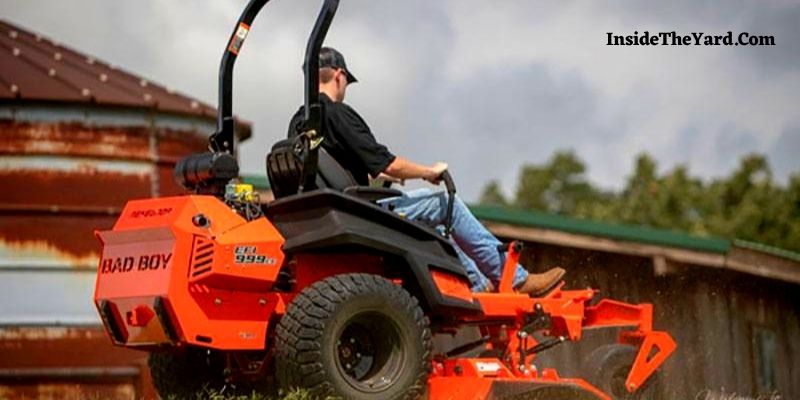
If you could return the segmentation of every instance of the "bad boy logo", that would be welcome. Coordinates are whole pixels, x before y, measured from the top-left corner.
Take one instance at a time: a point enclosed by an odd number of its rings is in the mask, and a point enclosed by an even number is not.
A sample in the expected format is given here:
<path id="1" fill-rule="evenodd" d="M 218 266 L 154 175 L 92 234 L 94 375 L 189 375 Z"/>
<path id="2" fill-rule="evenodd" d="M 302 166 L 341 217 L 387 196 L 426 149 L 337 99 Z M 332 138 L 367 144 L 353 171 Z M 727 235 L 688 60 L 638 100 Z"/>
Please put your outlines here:
<path id="1" fill-rule="evenodd" d="M 127 273 L 134 270 L 143 271 L 165 269 L 167 268 L 172 257 L 172 253 L 166 253 L 164 254 L 158 253 L 156 254 L 143 255 L 136 257 L 132 256 L 107 258 L 102 260 L 100 266 L 100 273 L 104 274 L 115 273 Z"/>

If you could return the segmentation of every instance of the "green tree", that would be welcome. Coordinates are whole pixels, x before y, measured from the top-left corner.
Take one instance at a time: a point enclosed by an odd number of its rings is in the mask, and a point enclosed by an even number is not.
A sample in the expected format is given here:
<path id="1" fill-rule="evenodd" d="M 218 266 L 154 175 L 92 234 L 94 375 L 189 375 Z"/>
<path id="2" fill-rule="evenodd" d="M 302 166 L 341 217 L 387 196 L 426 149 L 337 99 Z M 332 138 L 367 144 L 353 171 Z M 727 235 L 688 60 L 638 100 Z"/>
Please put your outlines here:
<path id="1" fill-rule="evenodd" d="M 528 165 L 524 165 L 521 169 L 519 176 L 514 204 L 517 207 L 526 209 L 547 210 L 549 209 L 548 203 L 546 199 L 546 193 L 551 183 L 551 178 L 548 173 L 547 166 Z"/>
<path id="2" fill-rule="evenodd" d="M 504 206 L 508 205 L 508 203 L 497 180 L 492 180 L 485 186 L 482 192 L 480 199 L 480 204 L 487 205 L 500 206 Z"/>
<path id="3" fill-rule="evenodd" d="M 790 203 L 791 212 L 791 216 L 799 222 L 800 222 L 800 173 L 795 173 L 790 176 L 787 191 L 788 198 Z"/>
<path id="4" fill-rule="evenodd" d="M 764 155 L 750 154 L 741 159 L 739 168 L 725 181 L 724 186 L 722 201 L 723 212 L 729 215 L 736 210 L 750 192 L 755 189 L 762 189 L 765 184 L 771 183 L 772 177 L 771 170 Z"/>
<path id="5" fill-rule="evenodd" d="M 559 151 L 554 154 L 545 165 L 523 165 L 520 175 L 514 203 L 516 207 L 535 209 L 563 214 L 575 214 L 580 209 L 586 209 L 585 204 L 596 200 L 601 197 L 588 181 L 585 175 L 586 168 L 583 162 L 571 151 Z"/>
<path id="6" fill-rule="evenodd" d="M 526 164 L 521 168 L 513 206 L 611 222 L 650 226 L 665 229 L 672 229 L 703 235 L 712 235 L 749 240 L 793 250 L 800 250 L 800 173 L 792 174 L 786 187 L 774 182 L 766 156 L 751 153 L 741 159 L 736 169 L 728 176 L 707 182 L 691 176 L 686 166 L 680 165 L 660 176 L 655 160 L 645 153 L 636 157 L 634 169 L 621 192 L 604 191 L 592 186 L 586 177 L 586 168 L 583 162 L 571 151 L 558 151 L 543 165 Z M 509 205 L 496 181 L 492 181 L 484 189 L 481 204 Z"/>
<path id="7" fill-rule="evenodd" d="M 616 203 L 616 219 L 622 222 L 643 225 L 657 225 L 658 203 L 654 200 L 658 195 L 659 187 L 659 183 L 656 175 L 657 171 L 657 166 L 655 161 L 647 154 L 640 154 L 636 160 L 633 174 L 629 177 L 620 197 Z"/>
<path id="8" fill-rule="evenodd" d="M 658 179 L 658 186 L 655 216 L 656 220 L 654 225 L 659 227 L 677 229 L 694 233 L 706 233 L 700 207 L 702 203 L 705 190 L 702 181 L 689 175 L 688 169 L 680 164 L 666 175 Z"/>
<path id="9" fill-rule="evenodd" d="M 657 166 L 654 160 L 647 154 L 642 154 L 637 157 L 635 169 L 626 186 L 616 201 L 616 208 L 615 219 L 622 222 L 671 229 L 678 229 L 698 233 L 705 233 L 700 206 L 704 192 L 703 182 L 690 176 L 686 167 L 682 165 L 676 167 L 664 176 L 659 177 L 657 173 Z"/>
<path id="10" fill-rule="evenodd" d="M 790 176 L 787 191 L 787 199 L 790 211 L 789 212 L 789 232 L 781 247 L 794 250 L 800 250 L 800 173 L 797 173 Z"/>
<path id="11" fill-rule="evenodd" d="M 716 196 L 716 202 L 710 201 L 713 206 L 708 209 L 707 222 L 708 230 L 718 235 L 734 238 L 744 239 L 791 249 L 800 250 L 800 243 L 795 236 L 800 222 L 796 213 L 797 201 L 795 192 L 796 180 L 794 176 L 790 179 L 789 185 L 785 188 L 775 183 L 772 178 L 772 172 L 764 155 L 752 154 L 742 158 L 738 167 L 729 177 L 714 182 L 710 185 L 709 196 Z"/>

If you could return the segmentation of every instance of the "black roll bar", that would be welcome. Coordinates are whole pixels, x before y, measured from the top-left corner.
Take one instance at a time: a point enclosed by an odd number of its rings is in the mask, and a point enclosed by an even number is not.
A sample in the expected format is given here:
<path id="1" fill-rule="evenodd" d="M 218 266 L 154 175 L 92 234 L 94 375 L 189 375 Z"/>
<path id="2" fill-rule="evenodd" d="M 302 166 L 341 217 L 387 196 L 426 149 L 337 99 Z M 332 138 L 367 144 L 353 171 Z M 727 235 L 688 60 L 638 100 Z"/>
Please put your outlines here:
<path id="1" fill-rule="evenodd" d="M 209 139 L 209 146 L 211 151 L 235 154 L 234 138 L 235 122 L 233 116 L 233 68 L 239 52 L 255 18 L 269 0 L 251 0 L 244 9 L 231 34 L 220 63 L 219 80 L 217 131 Z M 305 79 L 304 122 L 302 126 L 303 133 L 313 131 L 317 137 L 323 137 L 322 126 L 322 111 L 319 100 L 319 79 L 318 75 L 319 53 L 338 6 L 340 0 L 325 0 L 310 36 L 306 48 L 304 70 Z"/>
<path id="2" fill-rule="evenodd" d="M 304 106 L 305 106 L 304 118 L 307 123 L 312 123 L 320 124 L 321 119 L 314 121 L 315 115 L 320 108 L 319 95 L 319 55 L 321 48 L 339 4 L 339 0 L 326 0 L 318 16 L 314 27 L 309 37 L 306 48 L 304 64 L 305 90 Z M 319 132 L 320 126 L 310 126 Z"/>
<path id="3" fill-rule="evenodd" d="M 232 111 L 233 95 L 232 75 L 236 59 L 253 21 L 263 7 L 270 0 L 251 0 L 244 9 L 230 36 L 228 43 L 221 60 L 219 72 L 219 84 L 217 130 L 209 139 L 210 150 L 214 152 L 225 152 L 233 155 L 235 151 L 234 146 L 234 136 L 235 124 Z"/>
<path id="4" fill-rule="evenodd" d="M 323 120 L 324 120 L 324 110 L 319 100 L 319 55 L 321 48 L 339 4 L 339 0 L 325 0 L 314 26 L 307 43 L 304 64 L 304 87 L 305 91 L 304 102 L 304 119 L 297 133 L 299 138 L 304 141 L 304 152 L 302 174 L 299 192 L 314 189 L 318 166 L 318 156 L 319 146 L 325 136 Z"/>

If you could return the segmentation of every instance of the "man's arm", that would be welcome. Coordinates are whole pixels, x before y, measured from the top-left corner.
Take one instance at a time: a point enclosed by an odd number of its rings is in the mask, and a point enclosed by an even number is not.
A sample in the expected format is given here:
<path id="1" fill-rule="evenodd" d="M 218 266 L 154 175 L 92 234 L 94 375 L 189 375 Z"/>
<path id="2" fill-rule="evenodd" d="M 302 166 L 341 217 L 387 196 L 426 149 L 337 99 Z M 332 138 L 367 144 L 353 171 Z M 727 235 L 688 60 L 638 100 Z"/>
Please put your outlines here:
<path id="1" fill-rule="evenodd" d="M 396 178 L 392 176 L 390 176 L 382 172 L 374 179 L 382 180 L 394 184 L 402 185 L 401 186 L 405 184 L 405 180 Z"/>
<path id="2" fill-rule="evenodd" d="M 426 166 L 418 164 L 397 155 L 394 160 L 387 166 L 383 173 L 397 179 L 403 180 L 421 178 L 434 184 L 438 184 L 442 173 L 447 169 L 448 165 L 442 162 L 435 163 L 431 166 Z"/>
<path id="3" fill-rule="evenodd" d="M 364 164 L 372 177 L 376 177 L 381 173 L 400 180 L 421 178 L 435 184 L 439 183 L 441 174 L 447 169 L 447 164 L 438 162 L 430 166 L 425 166 L 392 154 L 384 145 L 378 143 L 364 120 L 350 107 L 343 103 L 338 103 L 337 112 L 329 114 L 340 127 L 338 131 L 344 142 L 360 159 Z"/>

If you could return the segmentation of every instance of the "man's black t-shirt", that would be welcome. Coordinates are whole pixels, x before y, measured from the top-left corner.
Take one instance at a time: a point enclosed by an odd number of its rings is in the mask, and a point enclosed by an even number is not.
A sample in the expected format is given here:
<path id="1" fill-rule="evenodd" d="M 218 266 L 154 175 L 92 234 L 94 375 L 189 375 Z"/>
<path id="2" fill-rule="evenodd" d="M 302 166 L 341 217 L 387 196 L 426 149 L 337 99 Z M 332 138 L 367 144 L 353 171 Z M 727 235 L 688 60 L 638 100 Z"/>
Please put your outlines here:
<path id="1" fill-rule="evenodd" d="M 350 172 L 359 185 L 369 185 L 368 173 L 374 178 L 397 158 L 383 145 L 376 141 L 370 129 L 358 113 L 346 104 L 339 102 L 333 102 L 325 93 L 320 93 L 320 99 L 325 111 L 325 138 L 322 145 L 333 158 L 346 169 Z M 288 134 L 291 138 L 297 133 L 297 129 L 303 121 L 303 109 L 302 105 L 290 122 Z"/>

